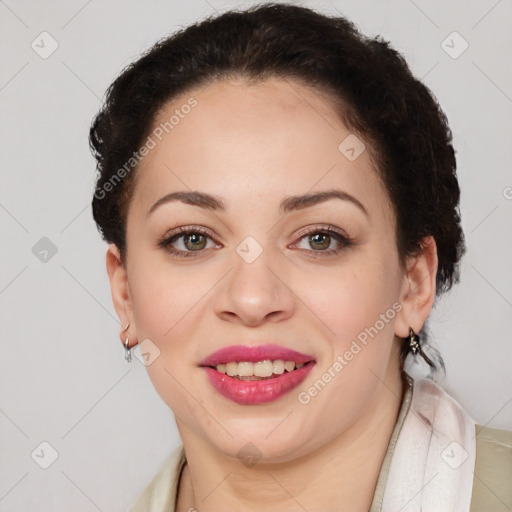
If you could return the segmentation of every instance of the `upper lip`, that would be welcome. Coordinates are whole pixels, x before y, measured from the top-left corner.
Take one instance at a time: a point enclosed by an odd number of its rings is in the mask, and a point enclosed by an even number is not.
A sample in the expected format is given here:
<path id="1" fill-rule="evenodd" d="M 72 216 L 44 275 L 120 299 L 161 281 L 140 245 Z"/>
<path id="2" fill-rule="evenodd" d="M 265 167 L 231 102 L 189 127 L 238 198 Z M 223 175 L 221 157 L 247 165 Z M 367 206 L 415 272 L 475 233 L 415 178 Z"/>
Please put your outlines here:
<path id="1" fill-rule="evenodd" d="M 263 345 L 234 345 L 223 348 L 214 352 L 201 361 L 200 366 L 215 366 L 231 362 L 256 362 L 266 360 L 276 360 L 281 359 L 285 361 L 291 361 L 304 364 L 315 359 L 313 356 L 298 352 L 281 346 L 270 344 Z"/>

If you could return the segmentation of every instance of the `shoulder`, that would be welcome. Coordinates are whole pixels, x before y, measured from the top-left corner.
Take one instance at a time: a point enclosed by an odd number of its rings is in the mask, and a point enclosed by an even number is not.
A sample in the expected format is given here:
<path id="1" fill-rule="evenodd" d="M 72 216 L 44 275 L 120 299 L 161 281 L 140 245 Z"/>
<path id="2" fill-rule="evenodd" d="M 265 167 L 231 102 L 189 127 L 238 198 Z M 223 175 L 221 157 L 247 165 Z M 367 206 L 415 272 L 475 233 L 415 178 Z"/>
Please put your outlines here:
<path id="1" fill-rule="evenodd" d="M 476 456 L 472 495 L 470 512 L 481 512 L 491 510 L 496 512 L 512 510 L 512 431 L 490 428 L 476 424 Z"/>
<path id="2" fill-rule="evenodd" d="M 150 482 L 129 510 L 129 512 L 174 512 L 175 508 L 175 503 L 178 487 L 179 477 L 186 460 L 182 444 L 180 444 L 168 457 Z"/>

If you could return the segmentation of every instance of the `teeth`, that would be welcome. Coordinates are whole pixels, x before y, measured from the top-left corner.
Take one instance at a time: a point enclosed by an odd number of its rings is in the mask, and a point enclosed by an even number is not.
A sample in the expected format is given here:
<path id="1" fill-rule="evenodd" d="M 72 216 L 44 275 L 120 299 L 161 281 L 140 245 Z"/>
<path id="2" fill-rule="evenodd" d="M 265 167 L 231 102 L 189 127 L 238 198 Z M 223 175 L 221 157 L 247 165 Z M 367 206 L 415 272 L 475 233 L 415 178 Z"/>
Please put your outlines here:
<path id="1" fill-rule="evenodd" d="M 283 374 L 285 369 L 284 362 L 283 360 L 277 360 L 273 361 L 273 373 L 276 374 Z"/>
<path id="2" fill-rule="evenodd" d="M 239 362 L 238 365 L 238 375 L 241 376 L 248 377 L 254 375 L 254 364 L 251 362 Z"/>
<path id="3" fill-rule="evenodd" d="M 295 363 L 291 361 L 286 361 L 284 364 L 284 366 L 285 370 L 289 372 L 293 371 L 295 367 Z"/>
<path id="4" fill-rule="evenodd" d="M 253 364 L 254 368 L 254 370 L 253 375 L 259 377 L 269 377 L 272 375 L 273 371 L 273 365 L 271 360 L 263 360 L 265 361 L 260 361 Z"/>
<path id="5" fill-rule="evenodd" d="M 284 361 L 280 359 L 275 361 L 266 360 L 255 362 L 231 362 L 224 364 L 220 364 L 216 366 L 216 370 L 229 376 L 236 377 L 236 376 L 243 377 L 258 377 L 267 378 L 272 376 L 273 374 L 278 375 L 283 374 L 285 371 L 290 372 L 294 370 L 303 367 L 304 363 L 296 363 L 292 361 Z"/>
<path id="6" fill-rule="evenodd" d="M 238 363 L 234 362 L 230 362 L 225 365 L 226 367 L 226 374 L 229 376 L 233 376 L 237 375 L 238 369 Z M 220 371 L 218 368 L 217 366 L 217 370 Z"/>

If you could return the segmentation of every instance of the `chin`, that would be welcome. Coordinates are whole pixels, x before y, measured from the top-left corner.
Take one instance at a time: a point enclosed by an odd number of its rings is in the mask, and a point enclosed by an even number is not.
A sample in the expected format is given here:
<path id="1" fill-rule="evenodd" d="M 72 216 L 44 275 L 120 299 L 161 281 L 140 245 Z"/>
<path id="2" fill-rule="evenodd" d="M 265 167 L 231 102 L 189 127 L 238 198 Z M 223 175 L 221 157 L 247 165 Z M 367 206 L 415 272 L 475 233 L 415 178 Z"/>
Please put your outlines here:
<path id="1" fill-rule="evenodd" d="M 229 456 L 240 459 L 243 463 L 245 459 L 271 464 L 281 463 L 293 460 L 306 453 L 307 440 L 299 436 L 300 429 L 295 429 L 288 425 L 275 428 L 284 417 L 265 421 L 259 420 L 256 425 L 249 419 L 239 419 L 232 422 L 226 421 L 222 423 L 233 438 L 223 430 L 220 437 L 211 437 L 205 433 L 210 442 L 215 448 Z"/>

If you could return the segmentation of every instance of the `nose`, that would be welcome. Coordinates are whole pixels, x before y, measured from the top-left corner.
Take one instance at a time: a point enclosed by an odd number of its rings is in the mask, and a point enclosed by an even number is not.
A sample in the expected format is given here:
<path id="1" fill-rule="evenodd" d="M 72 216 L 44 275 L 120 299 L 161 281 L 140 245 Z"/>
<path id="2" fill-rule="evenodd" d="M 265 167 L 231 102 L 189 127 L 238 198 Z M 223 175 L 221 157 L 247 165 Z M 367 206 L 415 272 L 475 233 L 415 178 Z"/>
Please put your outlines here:
<path id="1" fill-rule="evenodd" d="M 233 268 L 219 286 L 214 301 L 215 314 L 223 320 L 251 327 L 256 327 L 268 322 L 278 322 L 288 319 L 294 314 L 296 306 L 296 298 L 288 283 L 284 270 L 283 265 L 278 265 L 279 258 L 274 258 L 273 262 L 270 253 L 264 250 L 255 261 L 249 262 L 234 251 L 232 260 Z"/>

